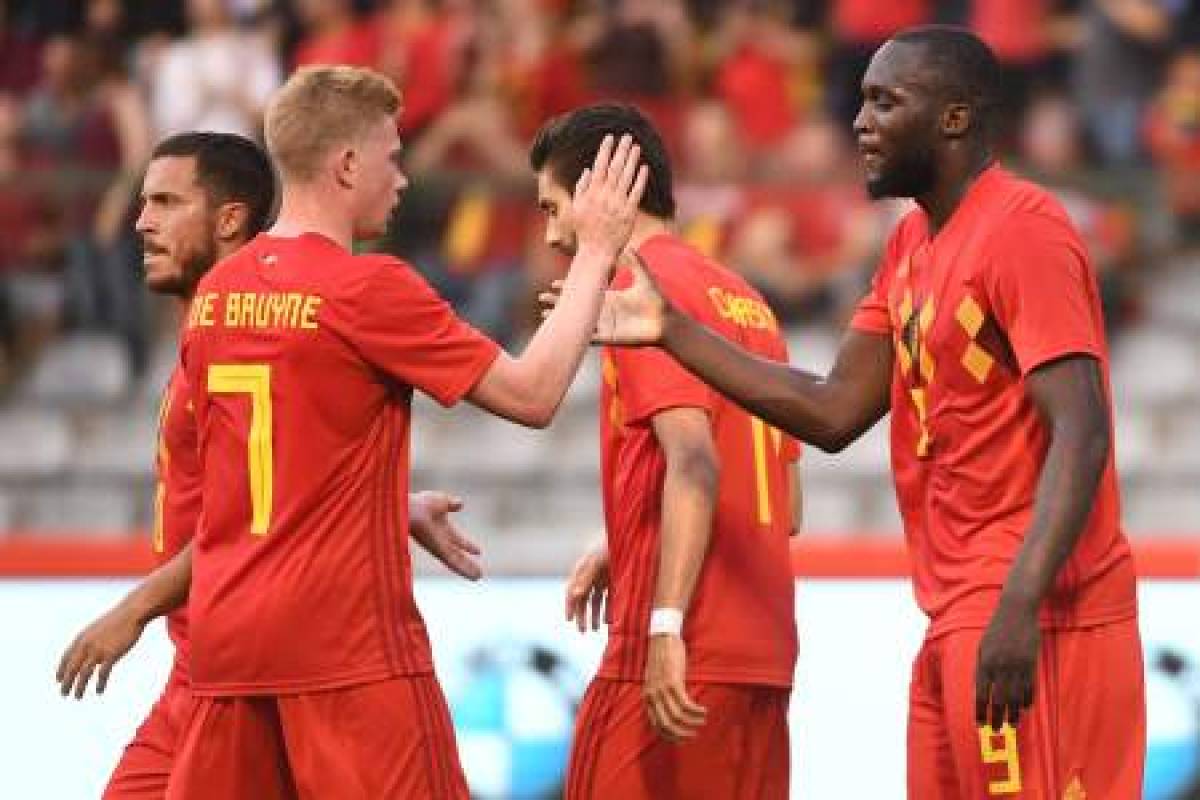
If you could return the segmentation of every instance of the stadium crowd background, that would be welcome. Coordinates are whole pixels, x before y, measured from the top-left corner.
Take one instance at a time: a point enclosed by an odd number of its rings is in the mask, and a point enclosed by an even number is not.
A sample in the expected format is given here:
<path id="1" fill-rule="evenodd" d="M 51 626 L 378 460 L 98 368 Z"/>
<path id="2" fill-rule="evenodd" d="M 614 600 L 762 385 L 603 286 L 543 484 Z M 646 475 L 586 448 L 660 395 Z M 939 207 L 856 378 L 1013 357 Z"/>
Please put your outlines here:
<path id="1" fill-rule="evenodd" d="M 1134 535 L 1200 532 L 1200 3 L 1183 0 L 847 0 L 771 2 L 704 0 L 294 0 L 0 0 L 0 535 L 124 537 L 148 525 L 153 503 L 152 464 L 159 392 L 175 358 L 174 314 L 142 289 L 138 245 L 132 226 L 139 174 L 154 141 L 184 129 L 228 130 L 257 137 L 266 99 L 290 70 L 302 64 L 340 62 L 371 66 L 392 75 L 405 92 L 406 165 L 413 182 L 387 240 L 374 244 L 407 258 L 468 318 L 505 343 L 519 343 L 537 321 L 536 294 L 564 265 L 544 246 L 526 156 L 529 137 L 548 116 L 602 97 L 637 103 L 661 126 L 674 156 L 680 229 L 692 243 L 750 277 L 789 328 L 793 362 L 818 370 L 829 365 L 843 321 L 866 285 L 887 232 L 904 206 L 869 202 L 859 180 L 851 135 L 859 78 L 873 49 L 897 29 L 931 20 L 971 25 L 994 47 L 1007 73 L 1006 163 L 1054 188 L 1085 235 L 1101 277 L 1113 358 L 1118 453 L 1128 526 Z M 549 433 L 531 433 L 466 409 L 444 412 L 419 402 L 414 434 L 414 486 L 448 488 L 468 498 L 464 524 L 485 541 L 493 571 L 559 572 L 600 526 L 595 418 L 599 371 L 590 363 Z M 885 424 L 839 457 L 805 452 L 805 528 L 816 535 L 899 535 L 889 476 Z"/>

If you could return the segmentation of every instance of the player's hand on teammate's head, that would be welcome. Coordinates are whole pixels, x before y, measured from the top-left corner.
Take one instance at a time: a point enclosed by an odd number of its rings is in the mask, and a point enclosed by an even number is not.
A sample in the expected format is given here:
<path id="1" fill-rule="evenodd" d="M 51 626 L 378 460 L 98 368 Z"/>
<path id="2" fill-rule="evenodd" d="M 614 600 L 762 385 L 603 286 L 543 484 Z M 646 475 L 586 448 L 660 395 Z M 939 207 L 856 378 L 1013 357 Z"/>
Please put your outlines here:
<path id="1" fill-rule="evenodd" d="M 593 344 L 625 346 L 651 346 L 661 342 L 667 318 L 673 310 L 642 259 L 637 253 L 627 250 L 622 255 L 622 263 L 630 268 L 633 281 L 628 288 L 608 291 L 593 336 Z M 542 306 L 542 318 L 547 317 L 558 304 L 564 281 L 555 279 L 547 291 L 540 293 L 538 299 Z"/>
<path id="2" fill-rule="evenodd" d="M 630 135 L 624 134 L 615 144 L 613 135 L 606 136 L 596 155 L 591 168 L 584 170 L 575 186 L 572 199 L 572 215 L 575 222 L 579 250 L 591 249 L 600 251 L 615 260 L 628 242 L 649 174 L 646 166 L 640 164 L 641 150 Z"/>
<path id="3" fill-rule="evenodd" d="M 136 643 L 144 630 L 144 622 L 131 610 L 122 605 L 118 605 L 93 622 L 76 637 L 62 655 L 56 673 L 62 696 L 73 694 L 80 700 L 86 692 L 94 672 L 97 673 L 96 693 L 101 694 L 105 691 L 111 671 L 115 665 Z"/>
<path id="4" fill-rule="evenodd" d="M 651 725 L 660 736 L 671 742 L 678 742 L 694 737 L 705 721 L 707 710 L 691 698 L 686 685 L 686 668 L 687 660 L 686 645 L 680 636 L 668 634 L 658 634 L 650 637 L 643 691 L 643 696 Z"/>
<path id="5" fill-rule="evenodd" d="M 609 555 L 606 543 L 602 541 L 587 550 L 576 562 L 567 581 L 566 592 L 566 618 L 568 622 L 574 621 L 580 633 L 585 633 L 588 629 L 599 630 L 610 584 Z"/>
<path id="6" fill-rule="evenodd" d="M 479 560 L 481 549 L 478 544 L 462 533 L 450 519 L 450 514 L 461 510 L 464 504 L 461 499 L 440 491 L 424 491 L 410 495 L 410 535 L 430 554 L 455 574 L 472 581 L 482 578 L 483 570 Z"/>

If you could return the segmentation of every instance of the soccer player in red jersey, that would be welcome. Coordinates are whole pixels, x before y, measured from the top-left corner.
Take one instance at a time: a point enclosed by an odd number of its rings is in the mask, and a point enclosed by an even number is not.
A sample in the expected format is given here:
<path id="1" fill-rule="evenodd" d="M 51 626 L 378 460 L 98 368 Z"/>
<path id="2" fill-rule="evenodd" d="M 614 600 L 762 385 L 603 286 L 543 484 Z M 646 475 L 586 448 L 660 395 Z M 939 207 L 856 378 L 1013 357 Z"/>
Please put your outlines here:
<path id="1" fill-rule="evenodd" d="M 192 302 L 180 355 L 198 425 L 203 504 L 194 550 L 190 597 L 193 703 L 167 793 L 167 798 L 466 798 L 467 792 L 445 701 L 434 677 L 428 637 L 414 601 L 409 553 L 394 544 L 407 519 L 395 496 L 408 485 L 409 400 L 419 389 L 447 406 L 463 399 L 525 425 L 543 426 L 551 420 L 588 345 L 609 273 L 628 238 L 646 177 L 631 139 L 607 140 L 571 198 L 582 240 L 560 306 L 516 359 L 459 319 L 409 266 L 387 255 L 354 255 L 353 241 L 381 236 L 406 181 L 397 164 L 399 95 L 390 80 L 354 67 L 315 67 L 299 70 L 272 99 L 265 121 L 266 144 L 283 183 L 277 223 L 204 276 Z"/>
<path id="2" fill-rule="evenodd" d="M 603 493 L 607 546 L 581 560 L 568 593 L 568 614 L 583 630 L 590 609 L 594 628 L 607 591 L 609 638 L 601 666 L 584 699 L 577 722 L 567 779 L 567 800 L 659 798 L 719 798 L 759 800 L 789 796 L 788 706 L 797 652 L 794 581 L 789 566 L 788 545 L 793 526 L 791 491 L 797 444 L 711 390 L 658 349 L 605 349 L 600 414 Z M 675 209 L 670 165 L 660 136 L 644 116 L 631 106 L 603 104 L 583 108 L 546 123 L 530 151 L 549 245 L 569 255 L 579 247 L 569 190 L 606 137 L 631 132 L 651 173 L 629 245 L 681 312 L 760 356 L 786 364 L 787 350 L 776 320 L 759 294 L 735 273 L 699 254 L 670 231 Z M 614 279 L 615 287 L 627 286 L 631 274 L 623 268 Z"/>
<path id="3" fill-rule="evenodd" d="M 190 552 L 186 549 L 193 536 L 200 507 L 200 480 L 195 425 L 179 368 L 171 374 L 162 399 L 156 468 L 158 479 L 152 547 L 160 567 L 113 608 L 87 627 L 64 652 L 57 675 L 64 693 L 81 697 L 95 672 L 98 692 L 103 692 L 113 666 L 132 648 L 150 621 L 166 613 L 168 632 L 176 652 L 164 692 L 125 750 L 102 796 L 108 800 L 164 797 L 190 692 L 186 611 L 182 607 L 190 581 Z M 146 284 L 151 291 L 177 297 L 184 310 L 200 278 L 216 263 L 259 233 L 269 220 L 274 200 L 274 175 L 265 152 L 253 142 L 235 135 L 194 131 L 170 137 L 156 147 L 143 182 L 142 208 L 137 225 L 145 251 Z M 460 501 L 441 492 L 422 492 L 409 497 L 410 531 L 415 539 L 456 573 L 472 579 L 479 577 L 478 548 L 448 521 L 447 513 L 460 507 Z"/>
<path id="4" fill-rule="evenodd" d="M 893 233 L 873 285 L 854 316 L 830 375 L 817 376 L 749 355 L 664 303 L 648 274 L 638 273 L 633 289 L 609 298 L 598 339 L 611 343 L 660 345 L 714 387 L 771 424 L 828 451 L 841 450 L 891 410 L 891 448 L 895 484 L 913 566 L 916 598 L 931 622 L 912 672 L 908 737 L 908 792 L 913 799 L 1008 797 L 1125 799 L 1141 797 L 1145 740 L 1145 702 L 1132 557 L 1121 523 L 1113 455 L 1108 359 L 1095 276 L 1083 244 L 1061 206 L 1045 191 L 995 164 L 991 133 L 999 91 L 996 59 L 977 36 L 956 28 L 922 27 L 899 33 L 877 51 L 863 81 L 864 102 L 854 124 L 869 187 L 875 196 L 912 197 L 917 204 Z"/>

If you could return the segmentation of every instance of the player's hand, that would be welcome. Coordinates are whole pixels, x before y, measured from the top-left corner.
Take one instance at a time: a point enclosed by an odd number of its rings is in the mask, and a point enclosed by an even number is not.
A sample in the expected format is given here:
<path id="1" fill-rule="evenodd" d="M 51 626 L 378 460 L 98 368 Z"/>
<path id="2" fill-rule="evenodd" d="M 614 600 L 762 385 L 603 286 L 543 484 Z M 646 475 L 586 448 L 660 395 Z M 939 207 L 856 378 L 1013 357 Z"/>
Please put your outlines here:
<path id="1" fill-rule="evenodd" d="M 641 150 L 626 133 L 614 144 L 614 137 L 610 135 L 605 137 L 596 155 L 591 168 L 583 171 L 575 187 L 572 199 L 572 209 L 579 249 L 596 251 L 603 254 L 610 265 L 624 248 L 632 232 L 635 218 L 648 178 L 648 167 L 639 166 Z"/>
<path id="2" fill-rule="evenodd" d="M 65 697 L 74 692 L 76 699 L 82 699 L 94 672 L 98 670 L 96 693 L 101 694 L 105 691 L 111 671 L 115 665 L 136 643 L 144 630 L 145 623 L 123 605 L 119 605 L 93 622 L 78 635 L 62 655 L 56 674 L 61 693 Z"/>
<path id="3" fill-rule="evenodd" d="M 638 253 L 627 250 L 622 254 L 622 261 L 630 267 L 633 282 L 627 289 L 607 291 L 602 309 L 593 336 L 593 343 L 598 344 L 631 346 L 654 345 L 661 342 L 667 321 L 674 310 L 664 296 Z M 539 294 L 543 319 L 556 306 L 561 294 L 563 280 L 554 280 L 549 290 Z"/>
<path id="4" fill-rule="evenodd" d="M 643 695 L 651 724 L 659 735 L 671 742 L 677 742 L 693 737 L 705 721 L 706 709 L 698 704 L 690 697 L 685 683 L 687 658 L 685 643 L 681 637 L 668 634 L 650 636 Z"/>
<path id="5" fill-rule="evenodd" d="M 1001 601 L 981 641 L 976 670 L 976 721 L 979 726 L 990 725 L 994 731 L 1006 723 L 1015 727 L 1023 710 L 1028 708 L 1033 704 L 1035 670 L 1040 644 L 1040 631 L 1036 605 L 1032 608 L 1015 606 Z"/>
<path id="6" fill-rule="evenodd" d="M 602 541 L 590 548 L 577 561 L 572 569 L 566 588 L 566 620 L 575 622 L 580 633 L 585 633 L 589 628 L 590 619 L 590 630 L 599 630 L 608 593 L 610 576 L 609 565 L 609 555 L 606 543 Z"/>
<path id="7" fill-rule="evenodd" d="M 426 551 L 454 573 L 469 580 L 478 580 L 484 573 L 478 559 L 482 550 L 474 541 L 462 534 L 450 519 L 450 513 L 462 510 L 463 500 L 440 491 L 424 491 L 410 495 L 410 534 Z"/>

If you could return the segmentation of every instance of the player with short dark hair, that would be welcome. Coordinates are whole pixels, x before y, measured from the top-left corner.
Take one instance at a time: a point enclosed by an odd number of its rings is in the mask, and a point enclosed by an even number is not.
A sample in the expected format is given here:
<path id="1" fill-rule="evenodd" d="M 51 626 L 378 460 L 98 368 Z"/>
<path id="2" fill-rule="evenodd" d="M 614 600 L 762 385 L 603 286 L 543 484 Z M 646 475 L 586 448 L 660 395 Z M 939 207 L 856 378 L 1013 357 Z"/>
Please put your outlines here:
<path id="1" fill-rule="evenodd" d="M 182 608 L 190 582 L 190 546 L 200 509 L 201 480 L 195 425 L 181 371 L 172 371 L 161 404 L 156 465 L 157 479 L 152 545 L 159 567 L 127 596 L 78 635 L 64 653 L 57 674 L 63 693 L 82 697 L 95 671 L 98 692 L 104 692 L 112 668 L 135 644 L 150 621 L 166 613 L 168 634 L 176 649 L 171 672 L 161 696 L 125 750 L 102 796 L 107 800 L 160 800 L 164 797 L 191 696 L 186 609 Z M 252 141 L 233 134 L 190 131 L 167 138 L 155 148 L 142 184 L 142 208 L 135 226 L 144 241 L 146 284 L 151 291 L 176 297 L 185 310 L 200 279 L 218 262 L 258 234 L 271 219 L 275 196 L 273 172 L 266 153 Z M 457 573 L 472 579 L 479 577 L 478 548 L 458 532 L 446 516 L 462 502 L 441 492 L 422 492 L 409 497 L 410 529 L 413 538 Z"/>
<path id="2" fill-rule="evenodd" d="M 786 799 L 789 789 L 788 705 L 797 652 L 794 583 L 789 567 L 788 544 L 793 525 L 793 462 L 798 454 L 796 443 L 716 394 L 659 350 L 609 349 L 602 354 L 601 453 L 606 542 L 580 559 L 568 584 L 568 617 L 595 628 L 607 597 L 608 644 L 598 674 L 589 687 L 577 720 L 566 786 L 567 800 L 714 797 L 750 800 Z M 549 246 L 572 255 L 578 246 L 568 190 L 606 137 L 630 133 L 639 145 L 650 173 L 629 246 L 683 313 L 760 356 L 786 364 L 788 353 L 777 322 L 760 295 L 736 274 L 698 253 L 671 232 L 674 209 L 669 161 L 659 135 L 640 112 L 628 105 L 604 104 L 577 109 L 545 125 L 530 152 Z M 612 286 L 627 286 L 631 274 L 623 268 Z"/>
<path id="3" fill-rule="evenodd" d="M 194 702 L 167 793 L 170 800 L 197 798 L 467 798 L 447 705 L 434 674 L 428 635 L 414 600 L 409 550 L 394 545 L 407 523 L 406 508 L 396 500 L 408 490 L 410 401 L 417 389 L 448 406 L 464 399 L 521 424 L 542 428 L 552 419 L 582 358 L 602 302 L 604 283 L 628 237 L 646 177 L 630 139 L 606 141 L 570 200 L 581 222 L 581 244 L 562 308 L 539 329 L 521 356 L 513 357 L 459 318 L 409 266 L 388 255 L 353 253 L 354 241 L 381 237 L 407 181 L 399 166 L 399 93 L 389 79 L 371 70 L 334 66 L 301 69 L 276 93 L 266 112 L 265 137 L 283 189 L 276 223 L 202 278 L 192 303 L 180 353 L 199 430 L 203 507 L 195 544 L 190 598 Z"/>
<path id="4" fill-rule="evenodd" d="M 912 675 L 908 740 L 908 796 L 922 800 L 999 796 L 1133 799 L 1141 796 L 1145 740 L 1145 702 L 1132 556 L 1121 523 L 1113 452 L 1108 357 L 1095 275 L 1084 245 L 1064 210 L 1049 193 L 997 166 L 991 146 L 998 70 L 987 46 L 966 30 L 926 26 L 903 32 L 878 49 L 863 80 L 863 104 L 854 124 L 869 188 L 875 196 L 913 197 L 918 206 L 897 224 L 871 288 L 856 312 L 831 372 L 824 377 L 755 358 L 670 307 L 644 272 L 637 275 L 632 290 L 611 297 L 602 318 L 601 342 L 660 345 L 714 387 L 772 424 L 830 452 L 846 447 L 890 411 L 893 475 L 912 560 L 916 597 L 931 622 Z"/>

